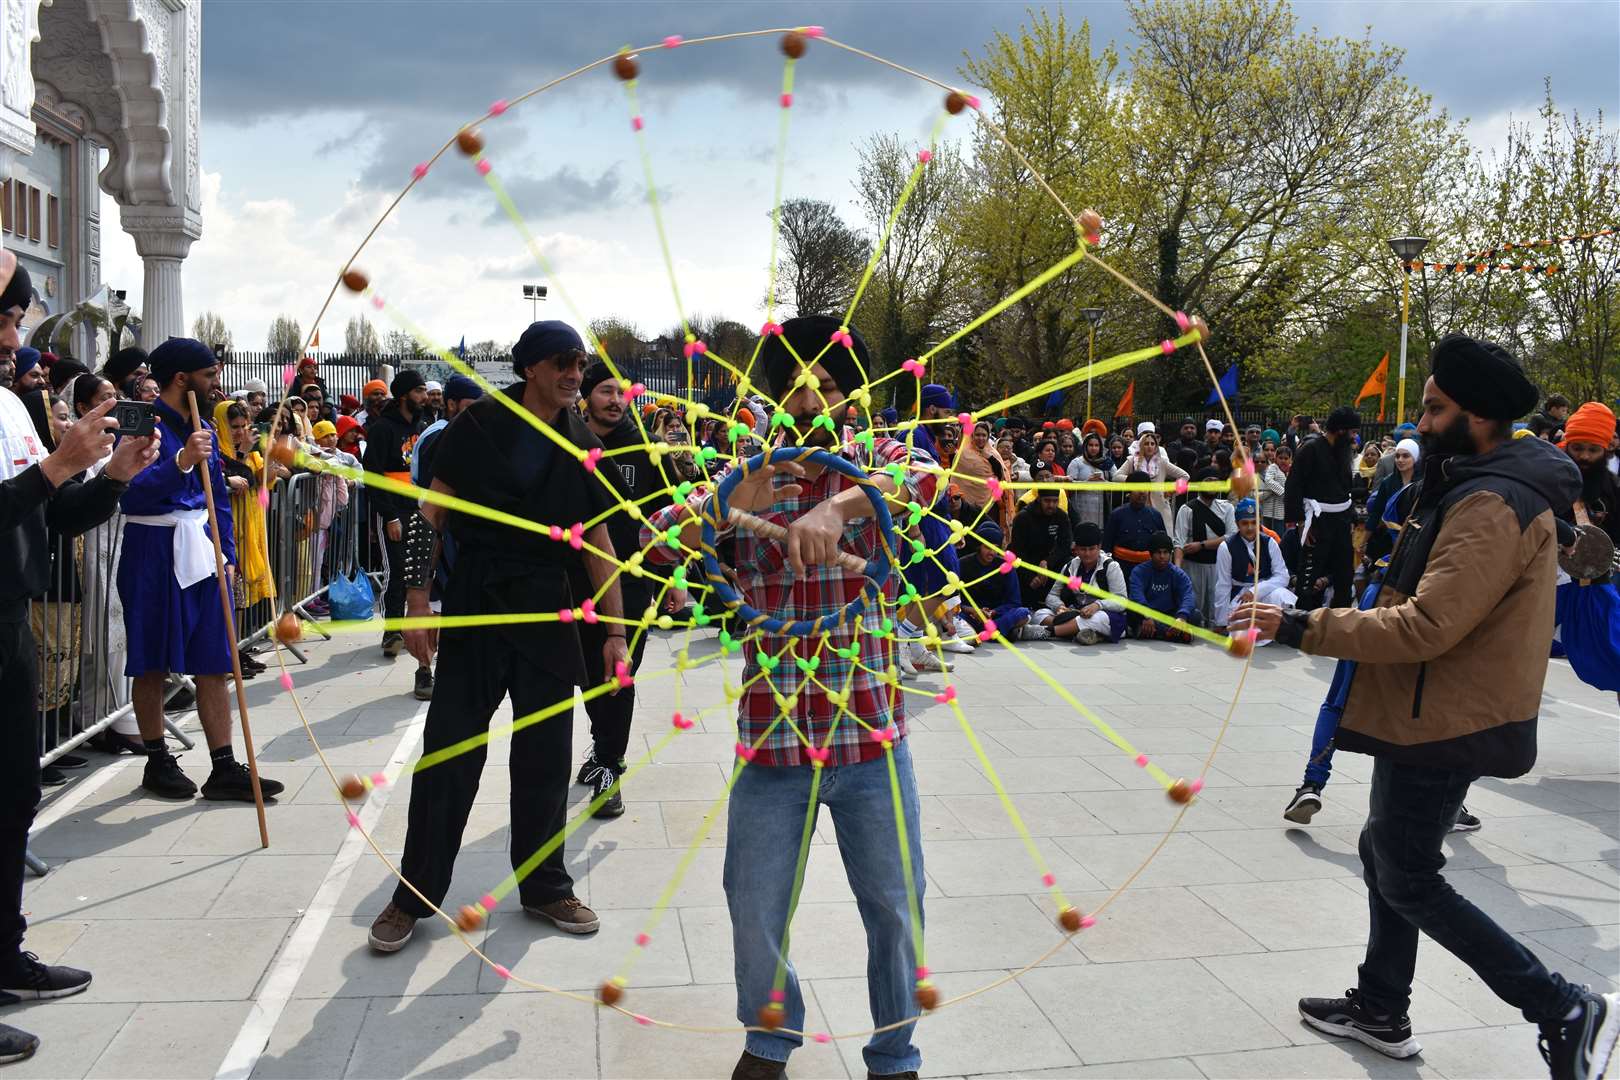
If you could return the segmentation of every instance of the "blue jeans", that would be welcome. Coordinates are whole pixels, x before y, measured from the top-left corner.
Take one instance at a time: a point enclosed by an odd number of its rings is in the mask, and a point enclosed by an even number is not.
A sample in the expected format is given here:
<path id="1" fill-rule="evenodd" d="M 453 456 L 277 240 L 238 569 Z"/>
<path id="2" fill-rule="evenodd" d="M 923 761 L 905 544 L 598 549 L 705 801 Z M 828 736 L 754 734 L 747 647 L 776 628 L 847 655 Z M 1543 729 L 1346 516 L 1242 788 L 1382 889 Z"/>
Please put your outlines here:
<path id="1" fill-rule="evenodd" d="M 1369 814 L 1360 836 L 1359 849 L 1369 897 L 1370 931 L 1365 959 L 1359 968 L 1359 993 L 1373 1012 L 1405 1015 L 1409 1006 L 1420 930 L 1467 964 L 1501 999 L 1520 1009 L 1527 1020 L 1537 1023 L 1566 1015 L 1577 1002 L 1582 991 L 1545 967 L 1537 957 L 1449 885 L 1440 873 L 1445 861 L 1441 848 L 1474 777 L 1440 768 L 1399 764 L 1380 757 L 1374 764 Z"/>
<path id="2" fill-rule="evenodd" d="M 1333 745 L 1357 666 L 1355 661 L 1340 660 L 1336 665 L 1327 695 L 1320 708 L 1313 733 L 1311 752 L 1304 773 L 1304 782 L 1321 787 L 1326 785 L 1330 777 L 1334 749 Z M 1374 606 L 1382 582 L 1373 582 L 1365 588 L 1359 604 L 1360 610 L 1368 610 Z"/>
<path id="3" fill-rule="evenodd" d="M 757 1025 L 759 1008 L 767 1004 L 780 957 L 813 777 L 812 767 L 745 767 L 730 796 L 724 882 L 732 922 L 739 1019 L 744 1025 Z M 866 932 L 869 1003 L 874 1026 L 880 1027 L 919 1015 L 914 995 L 916 962 L 888 768 L 882 757 L 857 765 L 824 767 L 817 801 L 832 811 L 839 850 Z M 917 790 L 908 743 L 903 739 L 892 749 L 920 915 L 924 885 Z M 922 1056 L 911 1040 L 914 1022 L 874 1036 L 862 1051 L 868 1071 L 880 1075 L 919 1070 Z M 749 1031 L 744 1048 L 756 1057 L 785 1062 L 803 1038 L 781 1032 Z M 803 1030 L 805 1007 L 792 963 L 787 963 L 784 1028 Z"/>

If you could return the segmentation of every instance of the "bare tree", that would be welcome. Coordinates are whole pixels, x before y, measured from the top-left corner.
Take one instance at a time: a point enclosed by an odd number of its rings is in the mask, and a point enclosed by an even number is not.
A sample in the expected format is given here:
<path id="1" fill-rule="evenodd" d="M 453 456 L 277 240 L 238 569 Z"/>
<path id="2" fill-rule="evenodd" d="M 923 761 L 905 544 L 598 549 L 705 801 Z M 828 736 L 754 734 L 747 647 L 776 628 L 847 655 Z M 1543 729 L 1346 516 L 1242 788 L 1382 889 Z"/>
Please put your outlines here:
<path id="1" fill-rule="evenodd" d="M 843 314 L 852 299 L 859 278 L 872 250 L 866 237 L 843 222 L 831 202 L 802 198 L 785 201 L 779 209 L 778 231 L 783 250 L 776 269 L 777 302 L 783 307 L 791 307 L 796 315 Z"/>
<path id="2" fill-rule="evenodd" d="M 225 325 L 221 316 L 214 311 L 204 311 L 199 314 L 194 321 L 192 332 L 194 338 L 216 349 L 222 347 L 227 350 L 233 346 L 233 339 L 230 331 Z"/>
<path id="3" fill-rule="evenodd" d="M 278 315 L 270 325 L 266 349 L 279 359 L 290 360 L 298 356 L 303 347 L 304 340 L 299 323 L 289 315 Z"/>
<path id="4" fill-rule="evenodd" d="M 345 329 L 345 348 L 348 353 L 354 355 L 375 355 L 381 352 L 381 345 L 375 327 L 362 315 L 356 315 L 349 320 Z"/>

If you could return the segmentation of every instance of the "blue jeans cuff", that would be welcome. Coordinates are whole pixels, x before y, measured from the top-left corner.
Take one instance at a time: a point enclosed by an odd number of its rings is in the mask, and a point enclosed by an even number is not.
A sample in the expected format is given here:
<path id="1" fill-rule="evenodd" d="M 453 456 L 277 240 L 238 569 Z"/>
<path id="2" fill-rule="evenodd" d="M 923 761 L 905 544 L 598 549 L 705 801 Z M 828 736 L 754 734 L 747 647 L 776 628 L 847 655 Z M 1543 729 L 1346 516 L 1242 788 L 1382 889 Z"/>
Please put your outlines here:
<path id="1" fill-rule="evenodd" d="M 795 1037 L 776 1035 L 760 1032 L 748 1032 L 745 1039 L 745 1050 L 753 1056 L 776 1062 L 787 1062 L 791 1053 L 802 1044 L 802 1040 Z"/>

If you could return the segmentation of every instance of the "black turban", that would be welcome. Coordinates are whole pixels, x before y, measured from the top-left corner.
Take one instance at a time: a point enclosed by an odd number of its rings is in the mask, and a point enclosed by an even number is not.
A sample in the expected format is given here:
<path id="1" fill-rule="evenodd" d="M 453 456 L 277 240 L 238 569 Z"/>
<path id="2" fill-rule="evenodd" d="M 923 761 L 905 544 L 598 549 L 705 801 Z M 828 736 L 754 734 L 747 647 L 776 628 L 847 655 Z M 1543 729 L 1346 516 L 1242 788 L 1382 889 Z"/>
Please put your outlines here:
<path id="1" fill-rule="evenodd" d="M 137 345 L 121 349 L 114 353 L 105 365 L 103 373 L 105 377 L 116 385 L 120 385 L 133 374 L 137 367 L 148 363 L 148 353 Z"/>
<path id="2" fill-rule="evenodd" d="M 1324 424 L 1324 429 L 1330 433 L 1358 430 L 1362 422 L 1360 414 L 1352 406 L 1337 406 L 1329 415 Z"/>
<path id="3" fill-rule="evenodd" d="M 1512 420 L 1529 413 L 1539 401 L 1539 391 L 1512 354 L 1497 344 L 1474 339 L 1462 334 L 1449 334 L 1436 345 L 1430 358 L 1432 376 L 1438 388 L 1466 411 L 1482 418 L 1496 420 Z"/>
<path id="4" fill-rule="evenodd" d="M 412 368 L 404 368 L 395 375 L 390 386 L 390 396 L 397 400 L 405 398 L 412 390 L 425 386 L 426 380 L 419 370 Z"/>
<path id="5" fill-rule="evenodd" d="M 33 297 L 31 278 L 26 268 L 19 261 L 10 280 L 0 292 L 0 313 L 8 312 L 15 308 L 20 308 L 26 311 L 32 303 Z"/>
<path id="6" fill-rule="evenodd" d="M 582 396 L 588 397 L 599 384 L 614 378 L 611 370 L 605 362 L 595 361 L 586 368 L 581 378 L 580 392 Z"/>
<path id="7" fill-rule="evenodd" d="M 579 334 L 571 326 L 559 320 L 545 320 L 532 323 L 524 332 L 512 349 L 514 372 L 520 376 L 532 365 L 555 355 L 585 351 L 584 343 Z"/>
<path id="8" fill-rule="evenodd" d="M 1174 551 L 1174 544 L 1170 536 L 1161 531 L 1153 534 L 1149 540 L 1147 549 L 1150 553 L 1161 551 Z"/>
<path id="9" fill-rule="evenodd" d="M 152 351 L 148 358 L 150 371 L 160 386 L 167 386 L 175 374 L 202 370 L 217 364 L 217 358 L 210 347 L 195 339 L 178 337 L 172 337 Z"/>
<path id="10" fill-rule="evenodd" d="M 831 376 L 842 393 L 847 396 L 864 383 L 863 372 L 870 371 L 870 356 L 865 342 L 857 332 L 850 330 L 851 346 L 847 348 L 841 344 L 828 345 L 833 335 L 842 328 L 841 322 L 833 316 L 807 316 L 791 319 L 782 324 L 782 334 L 768 336 L 761 349 L 760 356 L 769 393 L 780 402 L 791 389 L 801 371 L 800 358 L 806 363 L 819 362 Z"/>
<path id="11" fill-rule="evenodd" d="M 1101 529 L 1095 522 L 1084 521 L 1075 526 L 1072 541 L 1073 546 L 1087 547 L 1100 545 L 1102 537 Z"/>

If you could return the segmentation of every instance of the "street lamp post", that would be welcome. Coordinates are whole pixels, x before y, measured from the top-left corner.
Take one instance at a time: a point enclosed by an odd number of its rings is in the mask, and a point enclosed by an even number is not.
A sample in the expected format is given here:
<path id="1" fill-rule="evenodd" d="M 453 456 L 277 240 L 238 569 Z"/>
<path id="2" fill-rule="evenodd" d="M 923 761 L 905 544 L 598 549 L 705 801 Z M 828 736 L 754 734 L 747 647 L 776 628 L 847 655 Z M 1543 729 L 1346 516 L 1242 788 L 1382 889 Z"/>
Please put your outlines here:
<path id="1" fill-rule="evenodd" d="M 547 298 L 548 286 L 541 284 L 523 284 L 522 289 L 523 297 L 531 300 L 531 322 L 537 321 L 537 305 L 539 301 Z"/>
<path id="2" fill-rule="evenodd" d="M 1088 335 L 1088 369 L 1094 365 L 1095 332 L 1104 315 L 1104 310 L 1099 307 L 1080 308 L 1080 314 L 1089 322 Z M 1087 379 L 1087 396 L 1086 419 L 1092 419 L 1092 375 L 1088 370 Z"/>
<path id="3" fill-rule="evenodd" d="M 1389 239 L 1388 243 L 1400 261 L 1403 273 L 1397 405 L 1397 424 L 1405 422 L 1406 365 L 1409 311 L 1409 281 L 1413 263 L 1420 255 L 1429 241 L 1425 237 L 1407 236 Z"/>

